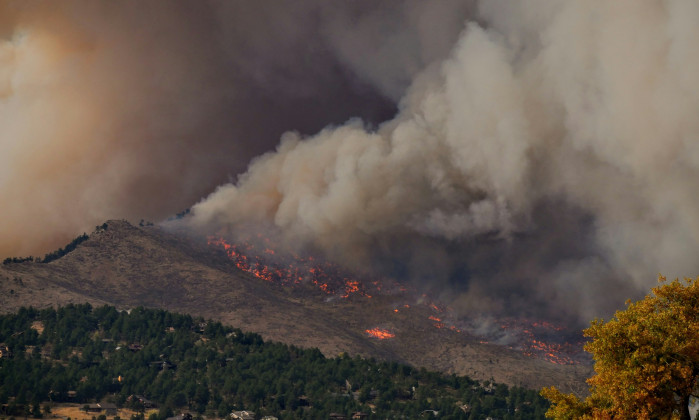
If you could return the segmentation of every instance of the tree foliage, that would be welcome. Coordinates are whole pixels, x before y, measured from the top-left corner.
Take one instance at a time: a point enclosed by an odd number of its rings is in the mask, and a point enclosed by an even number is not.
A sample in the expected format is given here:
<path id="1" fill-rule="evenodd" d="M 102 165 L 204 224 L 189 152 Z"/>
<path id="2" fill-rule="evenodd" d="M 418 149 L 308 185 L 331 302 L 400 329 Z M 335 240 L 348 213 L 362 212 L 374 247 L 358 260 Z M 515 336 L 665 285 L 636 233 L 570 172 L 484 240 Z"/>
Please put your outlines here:
<path id="1" fill-rule="evenodd" d="M 689 407 L 690 398 L 699 396 L 699 279 L 674 280 L 668 283 L 662 275 L 659 280 L 663 285 L 652 289 L 652 293 L 640 301 L 632 304 L 628 302 L 625 310 L 617 312 L 613 318 L 607 322 L 596 320 L 583 333 L 593 339 L 585 346 L 585 350 L 593 354 L 596 374 L 587 381 L 590 385 L 590 396 L 583 401 L 571 394 L 564 394 L 555 388 L 545 388 L 541 394 L 552 402 L 546 417 L 560 419 L 690 419 Z"/>
<path id="2" fill-rule="evenodd" d="M 86 304 L 44 309 L 22 308 L 15 314 L 0 315 L 0 342 L 12 350 L 13 356 L 0 358 L 0 408 L 7 404 L 6 414 L 23 415 L 23 409 L 38 407 L 44 401 L 84 403 L 110 398 L 117 404 L 143 410 L 146 405 L 134 396 L 141 396 L 158 405 L 160 418 L 176 410 L 185 409 L 212 417 L 223 417 L 233 410 L 250 410 L 262 415 L 274 415 L 282 419 L 327 419 L 330 413 L 372 412 L 372 418 L 418 418 L 424 410 L 438 410 L 442 419 L 484 419 L 490 416 L 504 420 L 541 419 L 548 403 L 533 390 L 502 385 L 486 388 L 465 376 L 447 375 L 396 363 L 343 355 L 333 358 L 326 357 L 317 349 L 304 349 L 279 343 L 266 342 L 258 335 L 200 318 L 140 307 L 125 312 L 109 306 L 95 307 Z"/>
<path id="3" fill-rule="evenodd" d="M 76 249 L 79 244 L 90 238 L 85 232 L 83 234 L 75 238 L 68 244 L 63 248 L 59 248 L 59 249 L 45 255 L 41 262 L 48 263 L 56 260 L 71 252 Z"/>

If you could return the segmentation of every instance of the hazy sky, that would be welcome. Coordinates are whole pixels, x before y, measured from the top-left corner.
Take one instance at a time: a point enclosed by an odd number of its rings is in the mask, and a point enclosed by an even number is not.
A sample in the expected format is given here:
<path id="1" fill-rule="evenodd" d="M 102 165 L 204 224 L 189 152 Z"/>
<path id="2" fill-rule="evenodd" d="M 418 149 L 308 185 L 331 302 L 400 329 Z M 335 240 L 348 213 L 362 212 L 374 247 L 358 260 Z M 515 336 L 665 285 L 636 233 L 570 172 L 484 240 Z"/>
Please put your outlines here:
<path id="1" fill-rule="evenodd" d="M 46 252 L 107 218 L 159 220 L 185 209 L 245 169 L 251 158 L 275 147 L 285 130 L 313 133 L 329 124 L 340 124 L 355 116 L 375 124 L 395 115 L 397 101 L 414 74 L 428 61 L 447 55 L 462 26 L 461 17 L 445 15 L 445 26 L 435 31 L 423 21 L 440 10 L 430 10 L 424 18 L 417 1 L 414 6 L 403 2 L 354 1 L 327 7 L 324 1 L 281 2 L 275 1 L 161 1 L 147 2 L 75 1 L 0 1 L 0 166 L 0 193 L 3 209 L 0 225 L 0 256 Z M 428 32 L 433 45 L 413 46 L 421 32 Z"/>
<path id="2" fill-rule="evenodd" d="M 436 293 L 448 290 L 454 306 L 464 312 L 543 313 L 580 321 L 605 313 L 653 285 L 658 272 L 677 277 L 699 275 L 699 118 L 699 25 L 699 4 L 692 0 L 640 0 L 632 2 L 539 0 L 330 2 L 320 1 L 155 2 L 0 2 L 0 139 L 1 255 L 41 254 L 109 218 L 160 220 L 194 204 L 191 226 L 206 230 L 255 226 L 273 231 L 291 242 L 325 250 L 330 257 L 349 265 L 361 264 L 429 286 Z"/>

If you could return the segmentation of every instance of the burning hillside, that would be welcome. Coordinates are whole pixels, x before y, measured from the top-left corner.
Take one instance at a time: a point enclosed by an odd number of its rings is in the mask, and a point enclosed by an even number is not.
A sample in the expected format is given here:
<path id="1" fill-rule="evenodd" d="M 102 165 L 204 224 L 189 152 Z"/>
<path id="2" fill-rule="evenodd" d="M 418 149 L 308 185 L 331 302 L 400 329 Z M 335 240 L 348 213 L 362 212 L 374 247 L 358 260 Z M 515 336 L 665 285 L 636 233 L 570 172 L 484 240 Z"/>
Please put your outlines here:
<path id="1" fill-rule="evenodd" d="M 207 241 L 209 245 L 223 249 L 237 268 L 262 280 L 288 287 L 297 287 L 311 285 L 321 292 L 329 297 L 336 297 L 346 299 L 352 297 L 372 298 L 375 294 L 392 294 L 406 292 L 407 288 L 402 286 L 397 283 L 365 273 L 352 272 L 324 259 L 308 255 L 304 256 L 276 250 L 270 240 L 258 235 L 257 240 L 262 242 L 262 247 L 251 241 L 240 244 L 229 242 L 219 236 L 210 236 Z"/>
<path id="2" fill-rule="evenodd" d="M 555 364 L 577 364 L 589 361 L 589 356 L 581 350 L 584 342 L 581 336 L 566 329 L 548 322 L 523 319 L 508 318 L 495 321 L 498 326 L 486 336 L 494 343 L 503 344 L 520 351 L 528 356 L 541 358 Z"/>
<path id="3" fill-rule="evenodd" d="M 267 339 L 302 347 L 316 347 L 325 355 L 333 356 L 343 352 L 355 356 L 400 361 L 413 365 L 471 377 L 478 380 L 492 379 L 511 385 L 538 387 L 564 383 L 584 385 L 583 379 L 590 376 L 587 365 L 557 365 L 538 357 L 523 355 L 524 345 L 511 340 L 505 345 L 480 344 L 479 340 L 502 344 L 501 336 L 487 334 L 503 330 L 496 322 L 489 331 L 481 331 L 458 316 L 458 312 L 410 286 L 402 287 L 390 278 L 354 273 L 350 270 L 337 268 L 344 275 L 334 278 L 335 273 L 318 258 L 304 266 L 304 280 L 299 285 L 289 279 L 284 286 L 280 273 L 266 281 L 249 271 L 242 271 L 221 244 L 211 239 L 211 244 L 155 226 L 134 226 L 121 219 L 107 222 L 107 228 L 91 235 L 72 252 L 48 264 L 25 262 L 0 265 L 0 312 L 12 311 L 22 306 L 32 305 L 40 308 L 86 301 L 98 306 L 108 303 L 123 308 L 147 307 L 173 310 L 198 316 L 211 317 L 234 326 L 244 326 L 251 331 L 257 331 Z M 275 246 L 262 240 L 255 240 L 256 247 L 249 249 L 237 242 L 237 249 L 251 261 L 259 257 L 258 274 L 266 271 L 261 267 L 285 267 L 284 273 L 296 273 L 290 267 L 294 258 L 282 252 L 283 244 Z M 311 281 L 310 269 L 319 266 L 328 278 L 328 293 Z M 356 288 L 372 298 L 357 292 L 347 294 L 345 279 L 357 282 Z M 535 337 L 549 344 L 552 339 Z"/>
<path id="4" fill-rule="evenodd" d="M 3 217 L 0 221 L 0 258 L 40 253 L 110 217 L 160 219 L 189 206 L 188 227 L 198 235 L 260 224 L 280 230 L 287 241 L 323 251 L 337 266 L 301 253 L 280 255 L 276 248 L 214 239 L 251 283 L 256 279 L 287 288 L 311 288 L 327 300 L 366 302 L 397 290 L 397 297 L 414 306 L 422 297 L 379 275 L 424 288 L 457 311 L 420 314 L 429 327 L 449 335 L 477 331 L 487 340 L 552 358 L 566 350 L 549 345 L 560 332 L 521 319 L 554 319 L 574 328 L 608 315 L 647 290 L 659 271 L 675 278 L 699 273 L 699 198 L 699 48 L 699 3 L 692 0 L 630 2 L 561 0 L 424 2 L 418 0 L 329 2 L 317 0 L 291 2 L 201 1 L 193 8 L 190 2 L 154 1 L 139 9 L 122 2 L 32 2 L 0 1 L 0 105 L 3 117 L 0 127 Z M 173 272 L 169 292 L 193 296 L 181 272 Z M 96 267 L 89 293 L 104 291 L 108 270 Z M 152 305 L 172 304 L 152 287 L 137 292 Z M 487 329 L 462 320 L 475 314 L 494 319 Z M 509 315 L 526 325 L 497 322 Z M 88 289 L 84 279 L 71 290 Z M 384 325 L 380 320 L 358 331 Z"/>
<path id="5" fill-rule="evenodd" d="M 257 234 L 255 240 L 238 243 L 228 241 L 221 236 L 210 236 L 207 241 L 210 246 L 223 250 L 237 268 L 263 281 L 298 290 L 314 290 L 324 296 L 326 301 L 336 299 L 370 299 L 377 296 L 390 296 L 397 300 L 391 313 L 386 317 L 387 321 L 418 306 L 427 312 L 426 320 L 434 329 L 444 329 L 459 334 L 477 335 L 481 343 L 501 344 L 528 356 L 542 359 L 555 364 L 575 364 L 582 361 L 581 354 L 582 342 L 561 327 L 545 321 L 509 318 L 489 323 L 491 327 L 484 330 L 481 326 L 460 319 L 453 309 L 422 293 L 395 280 L 366 273 L 355 272 L 320 257 L 283 251 L 274 246 L 271 240 Z M 365 328 L 366 335 L 379 340 L 394 339 L 401 332 L 380 326 Z"/>
<path id="6" fill-rule="evenodd" d="M 380 328 L 371 328 L 364 331 L 370 336 L 381 340 L 384 339 L 394 338 L 395 334 L 391 333 L 389 330 Z"/>

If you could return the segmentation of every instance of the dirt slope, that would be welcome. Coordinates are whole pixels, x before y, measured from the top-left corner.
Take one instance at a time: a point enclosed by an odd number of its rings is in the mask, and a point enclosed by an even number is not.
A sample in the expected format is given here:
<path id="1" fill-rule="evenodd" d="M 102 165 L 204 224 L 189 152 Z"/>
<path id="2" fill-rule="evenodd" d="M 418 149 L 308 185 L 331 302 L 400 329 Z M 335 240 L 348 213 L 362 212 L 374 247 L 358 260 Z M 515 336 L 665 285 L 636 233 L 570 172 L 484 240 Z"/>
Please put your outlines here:
<path id="1" fill-rule="evenodd" d="M 371 299 L 327 299 L 308 290 L 290 289 L 265 282 L 237 269 L 223 253 L 213 249 L 200 239 L 167 233 L 157 227 L 138 227 L 123 221 L 108 221 L 107 229 L 94 232 L 72 252 L 55 261 L 45 264 L 29 262 L 0 265 L 0 312 L 10 312 L 23 305 L 42 307 L 87 302 L 97 305 L 108 303 L 124 309 L 140 305 L 199 315 L 259 333 L 265 338 L 305 347 L 317 347 L 329 357 L 342 352 L 405 362 L 416 366 L 467 375 L 473 378 L 538 388 L 553 383 L 566 391 L 585 392 L 584 380 L 591 372 L 589 366 L 556 365 L 501 346 L 481 343 L 476 337 L 446 329 L 437 329 L 429 318 L 432 313 L 428 306 L 415 305 L 395 311 L 402 303 L 397 296 L 377 296 Z M 376 327 L 389 330 L 396 336 L 382 341 L 369 336 L 365 330 Z"/>

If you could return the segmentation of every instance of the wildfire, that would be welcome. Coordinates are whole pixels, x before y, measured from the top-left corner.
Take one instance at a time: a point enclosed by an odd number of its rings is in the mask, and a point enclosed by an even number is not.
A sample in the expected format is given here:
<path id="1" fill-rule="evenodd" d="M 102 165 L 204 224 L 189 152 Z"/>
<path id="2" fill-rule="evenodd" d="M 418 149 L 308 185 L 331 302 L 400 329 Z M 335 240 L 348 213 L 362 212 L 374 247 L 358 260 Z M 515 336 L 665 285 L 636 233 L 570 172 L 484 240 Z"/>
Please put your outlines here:
<path id="1" fill-rule="evenodd" d="M 345 298 L 349 297 L 350 294 L 354 293 L 358 293 L 360 290 L 359 286 L 359 282 L 355 280 L 345 280 L 345 294 L 341 297 Z M 367 295 L 367 297 L 371 298 L 371 296 Z"/>
<path id="2" fill-rule="evenodd" d="M 392 333 L 385 329 L 377 328 L 372 328 L 374 329 L 369 329 L 365 330 L 366 333 L 371 336 L 380 340 L 394 338 L 395 334 Z"/>
<path id="3" fill-rule="evenodd" d="M 289 252 L 281 252 L 268 240 L 259 235 L 256 243 L 263 243 L 259 248 L 250 242 L 230 243 L 220 237 L 208 237 L 208 244 L 223 249 L 234 265 L 239 269 L 261 280 L 289 287 L 300 287 L 304 285 L 311 285 L 324 295 L 346 299 L 351 297 L 370 298 L 375 294 L 383 295 L 392 294 L 408 294 L 415 292 L 394 281 L 351 272 L 318 257 L 297 255 Z M 516 348 L 526 355 L 533 357 L 539 357 L 556 364 L 577 364 L 582 342 L 573 343 L 561 342 L 563 328 L 548 322 L 517 319 L 507 319 L 500 322 L 500 329 L 508 337 L 514 338 L 517 343 Z M 457 333 L 463 332 L 453 324 L 455 318 L 452 309 L 432 300 L 423 293 L 418 302 L 433 311 L 428 317 L 435 329 L 447 329 Z M 366 334 L 377 339 L 393 339 L 396 335 L 385 329 L 374 328 L 365 330 Z M 495 342 L 499 340 L 497 332 L 494 336 L 483 337 L 482 343 Z M 410 304 L 403 304 L 393 309 L 394 313 L 410 308 Z"/>
<path id="4" fill-rule="evenodd" d="M 535 322 L 531 323 L 532 327 L 541 327 L 557 331 L 562 331 L 563 329 L 562 327 L 554 325 L 554 324 L 544 321 L 538 321 L 540 322 Z"/>
<path id="5" fill-rule="evenodd" d="M 566 342 L 561 342 L 561 333 L 565 328 L 543 321 L 515 320 L 505 320 L 501 322 L 501 329 L 505 330 L 519 337 L 519 346 L 525 355 L 533 357 L 539 357 L 555 364 L 566 364 L 570 365 L 580 363 L 575 358 L 576 354 L 581 353 L 582 345 L 582 341 L 574 343 Z"/>
<path id="6" fill-rule="evenodd" d="M 302 284 L 311 284 L 326 295 L 336 295 L 342 298 L 357 296 L 365 298 L 373 298 L 366 285 L 377 293 L 386 290 L 386 281 L 381 279 L 359 278 L 336 265 L 310 256 L 304 257 L 290 253 L 279 252 L 271 247 L 270 241 L 258 235 L 258 239 L 265 244 L 264 248 L 258 249 L 254 244 L 247 242 L 236 244 L 230 243 L 220 237 L 212 236 L 208 238 L 208 244 L 223 249 L 237 268 L 259 279 L 287 286 L 298 286 Z M 397 282 L 393 288 L 398 288 Z"/>

